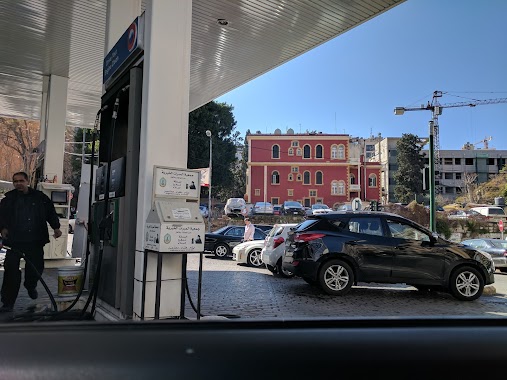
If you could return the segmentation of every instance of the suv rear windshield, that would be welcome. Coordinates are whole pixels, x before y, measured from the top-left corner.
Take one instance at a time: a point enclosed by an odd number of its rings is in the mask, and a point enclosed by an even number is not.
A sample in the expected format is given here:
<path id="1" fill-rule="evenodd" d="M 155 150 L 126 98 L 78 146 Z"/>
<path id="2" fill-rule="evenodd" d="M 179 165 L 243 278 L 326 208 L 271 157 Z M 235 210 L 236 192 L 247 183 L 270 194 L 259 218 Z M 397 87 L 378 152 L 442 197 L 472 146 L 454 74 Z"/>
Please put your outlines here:
<path id="1" fill-rule="evenodd" d="M 490 208 L 489 210 L 489 214 L 492 215 L 505 215 L 505 213 L 503 209 L 497 208 L 499 209 L 495 208 Z"/>

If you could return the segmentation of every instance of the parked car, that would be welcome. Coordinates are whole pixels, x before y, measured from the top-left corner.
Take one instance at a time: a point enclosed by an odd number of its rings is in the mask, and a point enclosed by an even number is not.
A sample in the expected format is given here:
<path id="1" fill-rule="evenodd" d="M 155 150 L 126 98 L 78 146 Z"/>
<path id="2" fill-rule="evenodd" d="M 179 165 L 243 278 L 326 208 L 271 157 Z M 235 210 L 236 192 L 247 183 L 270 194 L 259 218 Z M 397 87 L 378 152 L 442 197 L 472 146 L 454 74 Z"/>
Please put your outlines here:
<path id="1" fill-rule="evenodd" d="M 293 272 L 287 270 L 282 267 L 282 258 L 285 251 L 285 242 L 292 228 L 294 228 L 298 225 L 295 223 L 290 223 L 288 224 L 275 224 L 267 236 L 264 242 L 264 247 L 262 248 L 261 259 L 267 269 L 274 273 L 286 278 L 295 276 Z"/>
<path id="2" fill-rule="evenodd" d="M 273 206 L 273 214 L 276 215 L 281 215 L 281 211 L 282 205 L 278 204 Z"/>
<path id="3" fill-rule="evenodd" d="M 463 244 L 488 253 L 492 256 L 495 267 L 499 269 L 502 273 L 507 273 L 507 240 L 498 239 L 482 238 L 478 238 L 476 239 L 468 239 L 461 242 Z"/>
<path id="4" fill-rule="evenodd" d="M 199 208 L 200 212 L 203 217 L 204 218 L 208 218 L 209 214 L 209 212 L 207 206 L 203 205 L 200 205 Z"/>
<path id="5" fill-rule="evenodd" d="M 211 233 L 206 233 L 205 236 L 204 252 L 212 252 L 217 258 L 224 258 L 232 255 L 232 248 L 242 242 L 245 230 L 243 226 L 232 225 L 228 226 L 225 226 Z M 264 240 L 267 235 L 262 229 L 255 227 L 254 240 Z"/>
<path id="6" fill-rule="evenodd" d="M 490 218 L 500 219 L 505 218 L 507 217 L 503 208 L 498 206 L 482 206 L 480 207 L 474 207 L 469 210 L 471 210 L 476 211 L 485 216 L 489 219 Z"/>
<path id="7" fill-rule="evenodd" d="M 336 207 L 336 211 L 353 211 L 352 209 L 352 205 L 350 204 L 344 204 Z"/>
<path id="8" fill-rule="evenodd" d="M 325 204 L 315 204 L 311 206 L 311 213 L 314 215 L 325 213 L 333 212 L 334 211 Z"/>
<path id="9" fill-rule="evenodd" d="M 241 243 L 235 246 L 232 251 L 232 258 L 239 263 L 247 264 L 253 267 L 260 267 L 265 266 L 261 258 L 261 252 L 265 244 L 265 240 L 255 240 Z"/>
<path id="10" fill-rule="evenodd" d="M 241 216 L 241 215 L 245 216 L 247 213 L 246 203 L 244 199 L 242 198 L 229 198 L 226 203 L 224 207 L 224 212 L 226 216 Z"/>
<path id="11" fill-rule="evenodd" d="M 303 215 L 303 217 L 306 213 L 305 210 L 303 206 L 300 202 L 294 201 L 285 201 L 282 205 L 282 214 L 285 215 Z"/>
<path id="12" fill-rule="evenodd" d="M 439 290 L 450 292 L 456 299 L 468 301 L 474 300 L 481 296 L 485 285 L 494 283 L 494 273 L 495 267 L 491 257 L 488 253 L 460 244 L 452 243 L 440 238 L 422 226 L 398 215 L 384 212 L 373 212 L 357 211 L 329 214 L 313 215 L 299 225 L 295 231 L 288 237 L 282 267 L 293 272 L 310 284 L 318 285 L 327 293 L 333 295 L 343 295 L 350 291 L 351 286 L 359 282 L 404 283 L 411 285 L 422 291 Z"/>
<path id="13" fill-rule="evenodd" d="M 273 214 L 273 207 L 271 203 L 269 202 L 256 202 L 252 210 L 253 215 L 258 214 Z"/>
<path id="14" fill-rule="evenodd" d="M 478 212 L 473 210 L 452 210 L 454 211 L 449 211 L 448 218 L 453 220 L 456 219 L 460 220 L 473 219 L 486 219 L 486 217 Z"/>

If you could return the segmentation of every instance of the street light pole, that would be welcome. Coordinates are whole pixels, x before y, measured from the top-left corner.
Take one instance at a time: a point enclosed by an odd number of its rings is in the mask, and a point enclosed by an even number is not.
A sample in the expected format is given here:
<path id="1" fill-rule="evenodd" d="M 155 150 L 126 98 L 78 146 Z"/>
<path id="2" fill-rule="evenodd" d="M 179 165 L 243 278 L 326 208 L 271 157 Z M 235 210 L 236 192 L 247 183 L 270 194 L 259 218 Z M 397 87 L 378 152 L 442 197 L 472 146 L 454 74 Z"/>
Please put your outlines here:
<path id="1" fill-rule="evenodd" d="M 209 157 L 209 181 L 208 179 L 209 185 L 209 191 L 208 210 L 208 232 L 211 233 L 211 225 L 212 203 L 212 195 L 211 191 L 212 173 L 212 134 L 210 130 L 206 130 L 206 135 L 209 139 L 209 152 L 210 150 Z"/>
<path id="2" fill-rule="evenodd" d="M 430 210 L 430 229 L 432 232 L 436 232 L 436 217 L 435 213 L 436 209 L 435 200 L 435 174 L 434 151 L 434 122 L 433 120 L 429 122 L 429 171 L 430 193 L 430 200 L 429 204 Z"/>

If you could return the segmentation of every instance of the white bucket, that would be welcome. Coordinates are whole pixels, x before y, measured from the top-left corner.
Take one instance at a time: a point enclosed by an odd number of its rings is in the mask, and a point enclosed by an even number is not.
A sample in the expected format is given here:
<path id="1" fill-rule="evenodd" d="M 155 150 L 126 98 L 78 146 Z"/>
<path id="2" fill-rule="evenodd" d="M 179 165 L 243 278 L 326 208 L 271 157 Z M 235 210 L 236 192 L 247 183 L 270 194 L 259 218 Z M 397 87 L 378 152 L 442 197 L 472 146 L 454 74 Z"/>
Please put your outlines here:
<path id="1" fill-rule="evenodd" d="M 62 267 L 58 269 L 58 296 L 75 296 L 78 294 L 83 282 L 83 275 L 84 269 L 80 267 Z"/>

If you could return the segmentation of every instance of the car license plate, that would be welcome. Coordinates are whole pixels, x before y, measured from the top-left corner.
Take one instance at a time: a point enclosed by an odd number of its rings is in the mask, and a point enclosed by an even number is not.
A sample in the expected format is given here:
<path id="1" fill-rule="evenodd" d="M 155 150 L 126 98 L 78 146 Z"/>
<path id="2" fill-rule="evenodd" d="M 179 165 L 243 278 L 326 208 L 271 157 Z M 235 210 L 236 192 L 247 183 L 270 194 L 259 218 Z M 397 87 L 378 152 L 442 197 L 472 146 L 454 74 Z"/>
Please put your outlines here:
<path id="1" fill-rule="evenodd" d="M 296 211 L 294 212 L 292 213 L 294 214 L 298 214 L 298 212 Z"/>

